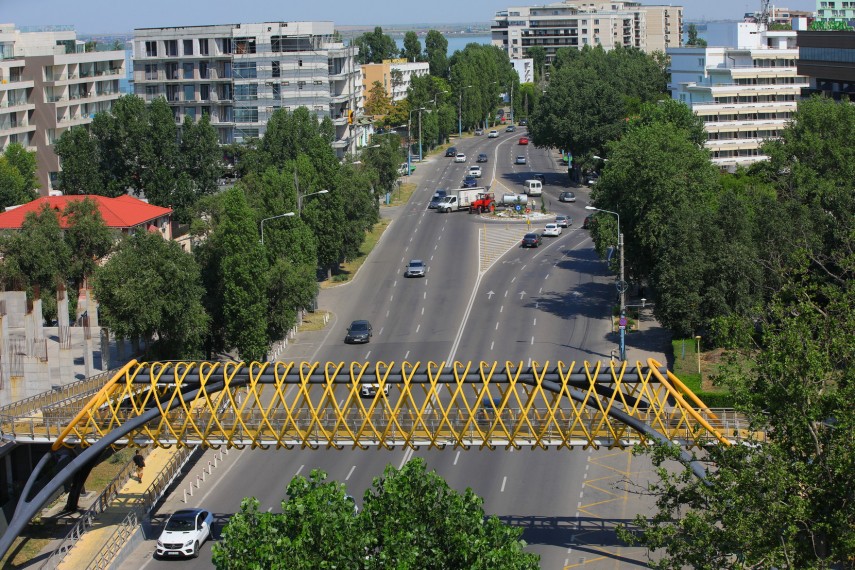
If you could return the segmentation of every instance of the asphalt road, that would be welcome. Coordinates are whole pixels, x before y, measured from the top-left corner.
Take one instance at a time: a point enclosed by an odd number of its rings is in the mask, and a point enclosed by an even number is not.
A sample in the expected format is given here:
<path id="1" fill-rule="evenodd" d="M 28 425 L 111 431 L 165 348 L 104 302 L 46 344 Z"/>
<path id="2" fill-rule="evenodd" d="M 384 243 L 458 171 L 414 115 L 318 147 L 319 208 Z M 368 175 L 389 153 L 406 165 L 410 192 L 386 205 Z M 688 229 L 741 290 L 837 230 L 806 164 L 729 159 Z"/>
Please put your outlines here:
<path id="1" fill-rule="evenodd" d="M 419 188 L 409 203 L 401 207 L 375 250 L 350 284 L 322 292 L 319 305 L 333 313 L 330 325 L 310 343 L 291 344 L 279 359 L 330 361 L 493 361 L 538 362 L 606 360 L 616 344 L 609 332 L 608 311 L 614 299 L 613 277 L 597 257 L 587 232 L 580 229 L 588 189 L 578 188 L 576 204 L 559 204 L 557 194 L 567 188 L 566 169 L 546 150 L 516 144 L 524 129 L 502 134 L 499 138 L 473 137 L 456 144 L 470 159 L 464 164 L 440 156 L 418 166 Z M 215 535 L 244 496 L 256 496 L 264 509 L 279 510 L 288 483 L 295 474 L 305 475 L 317 468 L 344 482 L 357 502 L 388 463 L 400 468 L 412 455 L 422 457 L 457 490 L 472 487 L 485 501 L 485 510 L 523 527 L 530 550 L 542 555 L 541 568 L 610 568 L 643 567 L 644 553 L 618 543 L 612 527 L 649 508 L 649 501 L 626 487 L 645 482 L 651 472 L 645 461 L 621 450 L 390 450 L 292 450 L 232 450 L 184 504 L 184 493 L 196 476 L 191 473 L 155 514 L 153 522 L 162 524 L 167 514 L 186 506 L 205 506 L 217 516 Z M 489 155 L 481 185 L 488 185 L 494 178 L 517 193 L 532 172 L 547 173 L 544 196 L 551 212 L 572 215 L 573 225 L 556 238 L 544 238 L 544 245 L 536 249 L 512 248 L 481 276 L 478 271 L 478 217 L 461 212 L 440 215 L 426 206 L 436 188 L 456 188 L 480 151 Z M 151 557 L 158 531 L 155 527 L 122 568 L 172 568 L 175 561 L 154 561 Z M 346 324 L 355 319 L 370 319 L 375 336 L 365 345 L 344 345 Z M 425 278 L 407 279 L 402 276 L 408 259 L 421 258 L 429 265 Z M 209 541 L 199 559 L 180 563 L 183 568 L 211 568 Z M 198 473 L 216 453 L 209 450 L 194 469 Z M 517 155 L 526 155 L 528 165 L 514 165 Z"/>

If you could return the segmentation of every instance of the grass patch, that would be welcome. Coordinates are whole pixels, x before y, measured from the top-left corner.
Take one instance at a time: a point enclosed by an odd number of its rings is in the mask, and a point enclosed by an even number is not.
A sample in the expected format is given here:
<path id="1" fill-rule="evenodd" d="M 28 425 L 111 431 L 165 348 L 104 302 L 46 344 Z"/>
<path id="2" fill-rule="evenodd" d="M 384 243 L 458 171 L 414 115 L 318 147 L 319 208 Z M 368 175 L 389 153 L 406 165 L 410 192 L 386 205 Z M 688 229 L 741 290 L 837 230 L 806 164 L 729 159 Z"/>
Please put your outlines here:
<path id="1" fill-rule="evenodd" d="M 390 223 L 390 219 L 381 219 L 367 234 L 365 240 L 360 248 L 360 253 L 358 257 L 354 259 L 342 264 L 336 272 L 334 272 L 332 280 L 328 279 L 324 279 L 320 284 L 320 288 L 328 288 L 337 284 L 351 280 L 358 270 L 364 263 L 368 255 L 375 247 L 383 233 Z"/>
<path id="2" fill-rule="evenodd" d="M 300 332 L 315 331 L 322 330 L 326 327 L 325 318 L 328 313 L 328 311 L 317 310 L 313 313 L 306 312 L 303 319 L 298 326 L 298 331 Z"/>
<path id="3" fill-rule="evenodd" d="M 407 203 L 417 188 L 416 183 L 406 182 L 403 183 L 391 193 L 391 199 L 389 204 L 385 204 L 385 202 L 381 202 L 381 207 L 390 207 L 403 205 Z"/>
<path id="4" fill-rule="evenodd" d="M 701 350 L 699 359 L 696 339 L 690 339 L 672 340 L 672 346 L 674 357 L 674 366 L 673 373 L 694 393 L 710 407 L 733 407 L 731 395 L 725 388 L 712 385 L 711 377 L 719 372 L 723 352 L 719 350 L 707 351 Z"/>

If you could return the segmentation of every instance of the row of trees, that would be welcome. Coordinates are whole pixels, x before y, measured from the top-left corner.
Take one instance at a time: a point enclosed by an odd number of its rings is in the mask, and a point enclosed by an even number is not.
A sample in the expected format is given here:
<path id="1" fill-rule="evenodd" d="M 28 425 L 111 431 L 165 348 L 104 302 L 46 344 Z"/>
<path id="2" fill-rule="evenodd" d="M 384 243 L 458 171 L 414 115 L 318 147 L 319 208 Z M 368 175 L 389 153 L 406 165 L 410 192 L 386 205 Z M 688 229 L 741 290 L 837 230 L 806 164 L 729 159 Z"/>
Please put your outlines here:
<path id="1" fill-rule="evenodd" d="M 427 471 L 424 460 L 415 458 L 398 471 L 390 465 L 365 493 L 362 510 L 358 510 L 343 484 L 327 481 L 324 472 L 313 471 L 308 479 L 298 475 L 289 483 L 281 514 L 261 511 L 257 498 L 244 499 L 240 511 L 230 518 L 222 533 L 222 538 L 213 548 L 213 564 L 220 570 L 252 568 L 289 569 L 343 568 L 362 569 L 417 568 L 426 570 L 456 568 L 521 570 L 538 568 L 538 556 L 523 552 L 525 543 L 520 540 L 521 529 L 507 526 L 494 516 L 485 517 L 482 499 L 468 489 L 463 493 L 455 492 L 437 473 Z"/>
<path id="2" fill-rule="evenodd" d="M 608 161 L 591 196 L 596 207 L 620 212 L 627 267 L 634 280 L 650 283 L 657 319 L 680 336 L 702 332 L 709 343 L 729 349 L 729 359 L 716 380 L 729 388 L 742 412 L 768 436 L 762 445 L 711 448 L 703 459 L 709 463 L 707 482 L 697 481 L 688 471 L 672 474 L 663 469 L 652 491 L 658 498 L 656 515 L 637 519 L 638 530 L 622 536 L 665 554 L 653 566 L 660 568 L 723 568 L 727 567 L 844 568 L 855 556 L 855 497 L 849 479 L 855 468 L 850 439 L 855 431 L 855 380 L 853 374 L 855 323 L 850 311 L 855 298 L 855 229 L 853 181 L 855 109 L 828 99 L 815 98 L 801 102 L 794 118 L 779 140 L 766 142 L 761 150 L 771 158 L 737 174 L 723 174 L 710 163 L 701 122 L 683 104 L 671 101 L 645 106 L 619 139 L 606 143 Z M 601 214 L 593 235 L 601 253 L 616 240 L 615 217 Z M 674 454 L 663 448 L 653 453 L 657 465 Z"/>
<path id="3" fill-rule="evenodd" d="M 36 162 L 35 153 L 28 151 L 20 143 L 10 143 L 0 156 L 0 210 L 11 206 L 29 202 L 37 197 L 36 190 L 39 186 L 36 174 Z"/>
<path id="4" fill-rule="evenodd" d="M 448 42 L 441 32 L 432 29 L 427 32 L 424 51 L 416 32 L 410 31 L 405 33 L 402 50 L 398 50 L 396 42 L 378 26 L 373 31 L 364 33 L 353 40 L 352 45 L 359 48 L 357 59 L 359 64 L 380 63 L 384 60 L 400 57 L 412 62 L 428 62 L 430 66 L 430 74 L 436 77 L 445 78 L 448 74 L 448 60 L 447 56 Z"/>

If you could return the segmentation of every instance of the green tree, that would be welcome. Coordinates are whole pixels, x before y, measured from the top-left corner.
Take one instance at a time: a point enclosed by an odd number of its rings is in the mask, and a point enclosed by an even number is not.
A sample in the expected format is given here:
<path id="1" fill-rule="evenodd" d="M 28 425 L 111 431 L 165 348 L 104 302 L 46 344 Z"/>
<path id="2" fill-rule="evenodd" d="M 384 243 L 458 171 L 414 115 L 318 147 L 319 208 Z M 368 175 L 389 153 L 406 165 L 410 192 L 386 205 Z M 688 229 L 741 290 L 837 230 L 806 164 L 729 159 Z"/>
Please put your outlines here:
<path id="1" fill-rule="evenodd" d="M 360 64 L 375 63 L 380 63 L 385 59 L 393 59 L 398 53 L 398 49 L 394 40 L 389 36 L 383 33 L 382 27 L 378 26 L 371 32 L 367 32 L 358 37 L 352 43 L 360 49 L 357 57 Z"/>
<path id="2" fill-rule="evenodd" d="M 104 191 L 101 171 L 99 167 L 100 161 L 99 154 L 100 150 L 98 142 L 85 127 L 75 127 L 65 131 L 55 143 L 54 150 L 61 160 L 62 169 L 59 173 L 59 188 L 67 195 L 102 195 Z"/>
<path id="3" fill-rule="evenodd" d="M 687 39 L 686 46 L 697 47 L 707 47 L 707 41 L 701 38 L 699 38 L 696 24 L 692 23 L 688 25 L 687 35 Z"/>
<path id="4" fill-rule="evenodd" d="M 75 285 L 80 286 L 85 278 L 94 274 L 100 260 L 110 252 L 117 237 L 115 233 L 107 227 L 97 203 L 89 198 L 81 200 L 69 201 L 63 212 L 66 224 L 64 239 L 68 246 L 71 254 L 67 276 Z"/>
<path id="5" fill-rule="evenodd" d="M 654 103 L 645 103 L 642 107 L 638 117 L 630 122 L 630 128 L 655 123 L 669 123 L 680 129 L 685 131 L 691 141 L 701 147 L 707 140 L 707 134 L 704 128 L 703 119 L 693 113 L 691 109 L 684 103 L 671 99 L 665 99 Z"/>
<path id="6" fill-rule="evenodd" d="M 37 195 L 33 190 L 27 190 L 27 183 L 25 178 L 15 166 L 11 164 L 5 156 L 0 156 L 0 207 L 4 208 L 15 205 L 26 203 L 36 199 Z"/>
<path id="7" fill-rule="evenodd" d="M 222 282 L 222 297 L 223 333 L 226 349 L 236 349 L 243 360 L 263 360 L 269 345 L 267 335 L 266 293 L 268 268 L 259 239 L 258 229 L 252 212 L 241 189 L 233 188 L 224 193 L 222 216 L 211 239 L 221 253 L 219 275 Z"/>
<path id="8" fill-rule="evenodd" d="M 364 106 L 365 113 L 369 115 L 378 116 L 382 116 L 387 114 L 391 108 L 391 100 L 387 93 L 386 88 L 378 81 L 374 81 L 369 91 L 368 97 Z"/>
<path id="9" fill-rule="evenodd" d="M 129 190 L 141 193 L 146 160 L 146 147 L 148 143 L 149 131 L 145 102 L 140 98 L 133 95 L 125 95 L 115 101 L 110 112 L 97 113 L 91 125 L 91 133 L 98 143 L 99 168 L 104 186 L 104 196 L 115 197 L 127 194 Z"/>
<path id="10" fill-rule="evenodd" d="M 399 471 L 390 465 L 365 494 L 363 511 L 357 512 L 343 485 L 327 481 L 324 472 L 313 471 L 309 478 L 295 477 L 288 486 L 288 500 L 282 503 L 282 513 L 260 512 L 257 499 L 244 499 L 240 512 L 234 515 L 224 529 L 222 540 L 215 545 L 213 559 L 215 567 L 222 570 L 234 568 L 349 568 L 371 570 L 385 568 L 418 568 L 428 570 L 445 568 L 492 569 L 538 569 L 538 556 L 523 552 L 525 543 L 520 540 L 521 529 L 506 526 L 494 516 L 485 518 L 482 500 L 469 489 L 461 494 L 450 488 L 446 482 L 434 472 L 428 472 L 423 459 L 413 459 Z"/>
<path id="11" fill-rule="evenodd" d="M 533 46 L 528 48 L 526 52 L 527 56 L 533 60 L 534 76 L 534 82 L 536 83 L 544 79 L 546 60 L 546 49 L 542 46 Z"/>
<path id="12" fill-rule="evenodd" d="M 403 42 L 403 47 L 401 51 L 401 57 L 407 59 L 407 61 L 412 62 L 422 61 L 423 57 L 421 43 L 415 31 L 406 31 Z"/>
<path id="13" fill-rule="evenodd" d="M 94 278 L 95 294 L 99 301 L 100 315 L 104 323 L 119 336 L 150 338 L 155 339 L 152 349 L 157 358 L 172 359 L 197 358 L 201 356 L 202 341 L 208 330 L 209 319 L 201 304 L 203 292 L 198 266 L 191 255 L 183 251 L 180 245 L 157 234 L 141 231 L 123 239 L 114 255 L 96 271 Z"/>
<path id="14" fill-rule="evenodd" d="M 186 115 L 182 129 L 179 153 L 182 169 L 192 182 L 194 191 L 193 202 L 202 196 L 214 193 L 218 188 L 218 181 L 223 175 L 222 153 L 216 129 L 210 124 L 210 116 L 206 112 L 196 124 Z"/>
<path id="15" fill-rule="evenodd" d="M 32 192 L 39 188 L 39 184 L 37 174 L 37 169 L 36 156 L 35 152 L 29 151 L 19 143 L 10 143 L 3 152 L 3 156 L 9 164 L 15 168 L 20 174 L 23 180 L 23 185 L 22 190 L 27 193 Z"/>
<path id="16" fill-rule="evenodd" d="M 429 66 L 429 74 L 434 77 L 443 78 L 448 78 L 448 58 L 447 54 L 448 46 L 448 41 L 442 33 L 436 30 L 432 29 L 427 32 L 425 43 L 425 53 Z"/>
<path id="17" fill-rule="evenodd" d="M 164 98 L 156 98 L 146 109 L 145 116 L 147 137 L 141 154 L 142 166 L 140 194 L 144 193 L 149 202 L 156 205 L 175 209 L 178 218 L 186 218 L 186 214 L 183 210 L 189 206 L 187 197 L 178 197 L 176 192 L 179 169 L 178 134 L 172 110 Z"/>
<path id="18" fill-rule="evenodd" d="M 70 261 L 72 253 L 64 239 L 58 214 L 45 203 L 38 211 L 27 213 L 19 231 L 7 237 L 3 247 L 3 269 L 5 280 L 13 287 L 38 285 L 43 291 L 54 291 L 57 283 L 68 277 L 70 268 Z"/>

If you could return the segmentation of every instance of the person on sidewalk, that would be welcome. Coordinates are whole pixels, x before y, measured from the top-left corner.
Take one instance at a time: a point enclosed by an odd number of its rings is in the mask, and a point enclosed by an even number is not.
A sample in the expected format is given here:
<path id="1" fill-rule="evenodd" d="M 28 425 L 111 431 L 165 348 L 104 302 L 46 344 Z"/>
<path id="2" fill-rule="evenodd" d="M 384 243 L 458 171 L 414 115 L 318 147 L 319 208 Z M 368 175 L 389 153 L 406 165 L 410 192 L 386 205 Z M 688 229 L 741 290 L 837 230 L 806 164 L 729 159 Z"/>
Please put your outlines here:
<path id="1" fill-rule="evenodd" d="M 136 475 L 139 482 L 142 482 L 143 471 L 145 466 L 145 462 L 143 457 L 141 454 L 139 449 L 137 449 L 133 457 L 133 461 L 136 467 Z"/>

